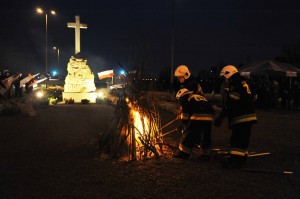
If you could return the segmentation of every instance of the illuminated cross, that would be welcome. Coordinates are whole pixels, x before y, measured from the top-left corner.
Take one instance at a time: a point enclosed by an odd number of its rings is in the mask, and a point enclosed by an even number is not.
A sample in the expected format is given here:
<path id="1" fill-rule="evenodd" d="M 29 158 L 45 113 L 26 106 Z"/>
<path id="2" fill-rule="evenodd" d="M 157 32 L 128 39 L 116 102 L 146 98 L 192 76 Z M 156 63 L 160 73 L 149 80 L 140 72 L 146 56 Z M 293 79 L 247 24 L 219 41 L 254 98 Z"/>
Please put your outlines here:
<path id="1" fill-rule="evenodd" d="M 80 22 L 80 18 L 79 16 L 75 16 L 75 22 L 76 23 L 72 22 L 67 23 L 68 27 L 71 28 L 75 28 L 75 54 L 79 53 L 80 51 L 80 31 L 81 27 L 83 29 L 87 29 L 87 24 L 81 24 Z"/>

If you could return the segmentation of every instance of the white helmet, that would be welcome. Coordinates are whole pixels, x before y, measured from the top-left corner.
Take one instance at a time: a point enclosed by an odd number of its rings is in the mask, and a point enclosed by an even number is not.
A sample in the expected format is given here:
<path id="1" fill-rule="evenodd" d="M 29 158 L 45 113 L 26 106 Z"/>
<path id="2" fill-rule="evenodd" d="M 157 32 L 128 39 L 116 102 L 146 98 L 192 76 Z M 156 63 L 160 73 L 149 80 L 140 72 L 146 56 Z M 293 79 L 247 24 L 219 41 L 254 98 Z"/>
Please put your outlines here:
<path id="1" fill-rule="evenodd" d="M 234 66 L 232 65 L 228 65 L 224 67 L 221 71 L 220 76 L 224 76 L 227 80 L 228 79 L 234 74 L 238 72 L 237 68 Z"/>
<path id="2" fill-rule="evenodd" d="M 181 65 L 177 67 L 174 74 L 175 77 L 184 77 L 184 79 L 188 79 L 189 78 L 191 74 L 187 66 L 185 65 Z"/>
<path id="3" fill-rule="evenodd" d="M 179 90 L 176 95 L 176 98 L 179 99 L 185 95 L 190 94 L 191 94 L 194 92 L 192 91 L 187 90 L 189 89 L 183 88 Z"/>

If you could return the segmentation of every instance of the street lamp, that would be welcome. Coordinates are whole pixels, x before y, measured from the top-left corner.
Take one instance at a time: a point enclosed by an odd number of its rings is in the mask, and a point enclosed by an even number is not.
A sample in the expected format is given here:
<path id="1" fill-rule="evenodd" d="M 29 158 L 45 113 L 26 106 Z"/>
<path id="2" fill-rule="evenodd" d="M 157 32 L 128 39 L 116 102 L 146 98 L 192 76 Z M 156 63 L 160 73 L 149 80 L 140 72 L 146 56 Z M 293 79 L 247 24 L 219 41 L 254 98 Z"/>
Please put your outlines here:
<path id="1" fill-rule="evenodd" d="M 53 50 L 57 50 L 57 66 L 59 69 L 59 59 L 60 53 L 60 49 L 56 47 L 53 47 Z"/>
<path id="2" fill-rule="evenodd" d="M 48 12 L 53 15 L 56 15 L 56 12 L 54 10 L 46 11 L 41 8 L 37 8 L 36 11 L 39 14 L 45 14 L 45 33 L 46 31 L 45 40 L 45 70 L 47 71 L 45 71 L 47 74 L 48 66 Z"/>
<path id="3" fill-rule="evenodd" d="M 175 32 L 175 25 L 174 21 L 175 9 L 175 3 L 174 1 L 176 0 L 172 0 L 172 13 L 171 30 L 171 66 L 170 83 L 170 90 L 174 89 L 173 88 L 173 76 L 174 60 L 174 48 Z"/>

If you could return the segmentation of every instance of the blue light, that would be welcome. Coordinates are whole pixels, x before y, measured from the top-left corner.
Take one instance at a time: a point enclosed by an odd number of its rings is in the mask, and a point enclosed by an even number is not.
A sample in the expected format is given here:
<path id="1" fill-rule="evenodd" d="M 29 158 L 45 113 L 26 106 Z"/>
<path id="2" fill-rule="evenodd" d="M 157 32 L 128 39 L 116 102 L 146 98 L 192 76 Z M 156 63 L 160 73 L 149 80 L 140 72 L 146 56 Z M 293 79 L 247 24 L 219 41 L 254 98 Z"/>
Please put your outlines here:
<path id="1" fill-rule="evenodd" d="M 120 70 L 119 74 L 120 72 L 120 75 L 125 75 L 125 70 Z"/>
<path id="2" fill-rule="evenodd" d="M 56 76 L 57 75 L 57 71 L 54 70 L 52 73 L 52 76 Z"/>

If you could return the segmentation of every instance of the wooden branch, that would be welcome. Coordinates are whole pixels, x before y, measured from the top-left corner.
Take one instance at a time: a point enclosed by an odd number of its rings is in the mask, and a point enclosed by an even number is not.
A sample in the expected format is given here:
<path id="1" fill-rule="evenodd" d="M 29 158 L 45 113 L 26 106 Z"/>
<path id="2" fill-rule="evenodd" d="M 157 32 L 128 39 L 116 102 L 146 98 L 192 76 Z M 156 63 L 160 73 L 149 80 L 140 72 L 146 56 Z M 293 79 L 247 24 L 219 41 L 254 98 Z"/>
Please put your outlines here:
<path id="1" fill-rule="evenodd" d="M 166 133 L 159 136 L 158 138 L 160 138 L 172 133 L 178 130 L 176 129 L 174 129 Z"/>
<path id="2" fill-rule="evenodd" d="M 168 126 L 177 120 L 177 118 L 175 118 L 175 119 L 171 121 L 159 129 L 160 132 L 163 128 L 164 128 Z"/>

